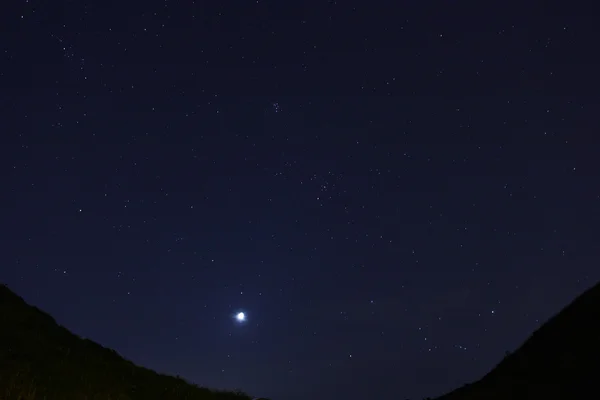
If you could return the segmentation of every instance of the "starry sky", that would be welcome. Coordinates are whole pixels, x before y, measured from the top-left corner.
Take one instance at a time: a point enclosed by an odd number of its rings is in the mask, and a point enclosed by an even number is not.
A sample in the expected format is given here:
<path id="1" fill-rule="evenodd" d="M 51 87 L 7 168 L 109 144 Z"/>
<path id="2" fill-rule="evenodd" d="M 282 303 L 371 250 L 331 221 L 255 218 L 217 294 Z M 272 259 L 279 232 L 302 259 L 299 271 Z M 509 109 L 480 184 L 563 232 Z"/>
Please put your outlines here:
<path id="1" fill-rule="evenodd" d="M 9 0 L 0 16 L 0 167 L 2 172 L 0 280 L 77 334 L 113 348 L 136 363 L 210 387 L 235 389 L 279 400 L 317 399 L 418 398 L 438 395 L 480 377 L 549 317 L 599 279 L 600 193 L 597 157 L 599 57 L 593 49 L 600 37 L 593 8 L 558 2 L 407 1 L 403 2 L 228 0 L 63 1 Z"/>

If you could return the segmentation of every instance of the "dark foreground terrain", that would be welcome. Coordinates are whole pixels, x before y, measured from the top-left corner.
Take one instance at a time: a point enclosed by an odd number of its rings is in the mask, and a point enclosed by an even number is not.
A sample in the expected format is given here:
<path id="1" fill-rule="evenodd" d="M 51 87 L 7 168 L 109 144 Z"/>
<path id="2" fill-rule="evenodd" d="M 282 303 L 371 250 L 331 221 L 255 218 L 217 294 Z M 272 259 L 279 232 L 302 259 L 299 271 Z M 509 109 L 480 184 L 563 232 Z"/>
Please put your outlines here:
<path id="1" fill-rule="evenodd" d="M 57 324 L 51 316 L 27 304 L 5 286 L 0 284 L 0 400 L 101 400 L 150 400 L 154 399 L 225 400 L 251 400 L 245 393 L 214 391 L 193 385 L 179 378 L 159 374 L 124 359 L 115 352 L 89 340 L 80 338 Z M 600 283 L 585 292 L 539 329 L 518 349 L 503 360 L 490 372 L 481 379 L 438 398 L 436 400 L 565 400 L 600 399 Z"/>
<path id="2" fill-rule="evenodd" d="M 438 398 L 435 400 L 559 400 L 600 399 L 600 283 L 585 292 L 531 335 L 529 339 L 518 349 L 503 360 L 490 372 L 481 379 Z"/>
<path id="3" fill-rule="evenodd" d="M 120 356 L 115 352 L 89 340 L 78 337 L 56 323 L 52 317 L 29 304 L 0 283 L 0 400 L 135 400 L 169 399 L 208 400 L 250 400 L 249 396 L 242 393 L 215 391 L 193 385 L 179 378 L 163 375 L 136 365 Z"/>

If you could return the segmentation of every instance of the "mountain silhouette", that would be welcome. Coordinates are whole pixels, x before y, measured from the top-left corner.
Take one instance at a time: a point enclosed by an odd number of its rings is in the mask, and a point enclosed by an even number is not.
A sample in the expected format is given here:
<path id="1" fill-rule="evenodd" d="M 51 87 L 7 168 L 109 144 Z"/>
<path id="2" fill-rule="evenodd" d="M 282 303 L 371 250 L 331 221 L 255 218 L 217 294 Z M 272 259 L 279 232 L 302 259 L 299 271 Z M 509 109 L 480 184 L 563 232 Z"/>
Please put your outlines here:
<path id="1" fill-rule="evenodd" d="M 567 400 L 600 398 L 600 284 L 597 284 L 582 294 L 538 329 L 515 351 L 509 354 L 493 369 L 481 379 L 435 399 L 436 400 Z"/>
<path id="2" fill-rule="evenodd" d="M 95 342 L 81 338 L 56 323 L 51 316 L 28 304 L 4 285 L 0 284 L 0 400 L 90 400 L 95 399 L 128 400 L 177 399 L 200 400 L 251 400 L 251 397 L 241 392 L 215 391 L 191 384 L 180 378 L 164 375 L 136 365 L 122 357 L 113 350 L 105 348 Z"/>
<path id="3" fill-rule="evenodd" d="M 28 303 L 0 283 L 0 400 L 90 400 L 94 399 L 129 400 L 177 399 L 200 400 L 253 400 L 250 396 L 240 392 L 215 391 L 193 385 L 178 377 L 167 376 L 136 365 L 120 356 L 114 351 L 89 340 L 81 338 L 56 323 L 51 316 Z M 567 400 L 600 398 L 597 382 L 600 378 L 600 283 L 585 292 L 539 328 L 515 351 L 509 354 L 493 369 L 481 379 L 435 399 L 436 400 Z"/>

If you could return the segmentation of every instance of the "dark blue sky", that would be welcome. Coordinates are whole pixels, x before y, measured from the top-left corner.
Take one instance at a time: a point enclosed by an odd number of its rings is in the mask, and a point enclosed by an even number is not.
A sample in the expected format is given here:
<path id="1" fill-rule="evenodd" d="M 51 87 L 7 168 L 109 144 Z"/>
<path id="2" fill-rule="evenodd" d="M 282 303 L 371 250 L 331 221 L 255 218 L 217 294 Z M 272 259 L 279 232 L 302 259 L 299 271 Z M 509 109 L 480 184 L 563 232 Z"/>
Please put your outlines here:
<path id="1" fill-rule="evenodd" d="M 598 95 L 597 14 L 562 2 L 500 2 L 216 1 L 10 1 L 0 16 L 0 167 L 2 172 L 0 280 L 75 332 L 112 348 L 137 363 L 211 387 L 238 389 L 279 400 L 315 399 L 418 398 L 437 395 L 480 377 L 551 315 L 599 279 Z M 248 319 L 241 325 L 232 316 L 241 309 Z"/>

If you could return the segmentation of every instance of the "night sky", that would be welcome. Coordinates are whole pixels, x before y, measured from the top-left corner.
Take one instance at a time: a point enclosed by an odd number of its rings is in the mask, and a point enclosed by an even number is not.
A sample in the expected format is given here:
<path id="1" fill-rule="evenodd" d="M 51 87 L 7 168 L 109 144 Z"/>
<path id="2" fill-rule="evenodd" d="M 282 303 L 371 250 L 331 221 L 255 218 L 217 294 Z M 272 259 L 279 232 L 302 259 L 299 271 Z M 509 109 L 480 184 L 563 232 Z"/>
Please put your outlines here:
<path id="1" fill-rule="evenodd" d="M 320 399 L 404 399 L 438 395 L 480 377 L 539 326 L 600 277 L 599 100 L 598 13 L 569 2 L 405 1 L 156 1 L 7 1 L 0 16 L 0 137 L 1 217 L 0 280 L 72 331 L 114 349 L 136 363 L 210 387 L 236 389 L 277 400 Z M 236 321 L 236 312 L 245 312 L 245 321 Z"/>

